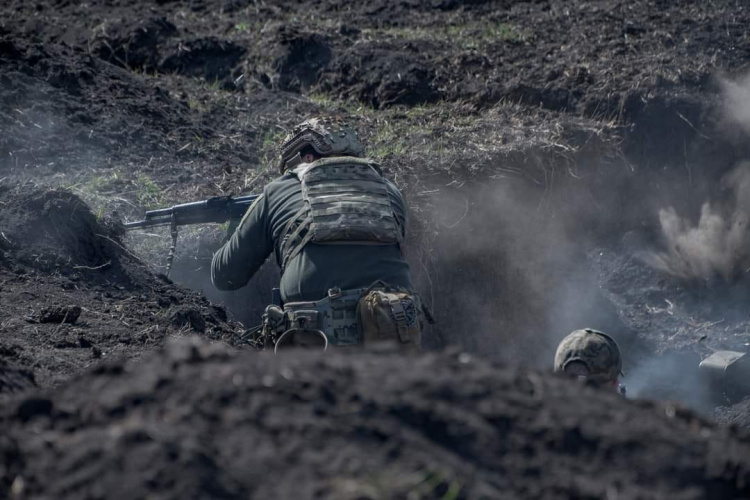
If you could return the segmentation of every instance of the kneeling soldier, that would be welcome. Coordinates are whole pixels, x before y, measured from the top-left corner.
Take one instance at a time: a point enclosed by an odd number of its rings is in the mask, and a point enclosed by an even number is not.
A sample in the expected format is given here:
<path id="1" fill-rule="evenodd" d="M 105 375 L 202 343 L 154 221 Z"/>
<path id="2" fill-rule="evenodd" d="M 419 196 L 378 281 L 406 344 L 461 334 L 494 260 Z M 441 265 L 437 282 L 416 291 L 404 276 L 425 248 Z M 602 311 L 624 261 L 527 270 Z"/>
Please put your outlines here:
<path id="1" fill-rule="evenodd" d="M 421 341 L 420 318 L 421 306 L 412 286 L 409 266 L 403 256 L 401 247 L 406 235 L 406 206 L 401 192 L 385 178 L 376 162 L 363 156 L 364 150 L 355 131 L 340 120 L 314 118 L 297 125 L 281 145 L 279 169 L 282 175 L 267 185 L 263 193 L 248 210 L 228 242 L 213 256 L 212 281 L 219 290 L 234 290 L 244 286 L 273 251 L 281 270 L 280 293 L 283 307 L 269 306 L 264 317 L 265 338 L 275 347 L 304 344 L 303 337 L 316 337 L 327 346 L 357 346 L 383 341 L 394 341 L 407 348 L 419 347 Z"/>

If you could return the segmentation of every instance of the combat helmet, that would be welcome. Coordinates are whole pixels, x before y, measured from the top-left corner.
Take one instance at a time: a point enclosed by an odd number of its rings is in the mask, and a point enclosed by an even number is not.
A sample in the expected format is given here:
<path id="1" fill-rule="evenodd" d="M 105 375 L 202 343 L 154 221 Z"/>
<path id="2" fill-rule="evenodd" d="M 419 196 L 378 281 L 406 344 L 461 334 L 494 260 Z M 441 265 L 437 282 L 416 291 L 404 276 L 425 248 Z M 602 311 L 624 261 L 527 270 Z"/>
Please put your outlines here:
<path id="1" fill-rule="evenodd" d="M 572 332 L 561 341 L 556 351 L 554 371 L 559 372 L 570 372 L 602 384 L 615 382 L 622 373 L 622 360 L 619 347 L 613 338 L 602 332 L 587 328 Z M 583 366 L 583 373 L 577 370 Z"/>
<path id="2" fill-rule="evenodd" d="M 291 132 L 284 140 L 280 147 L 279 169 L 282 174 L 301 162 L 300 152 L 307 146 L 311 147 L 322 156 L 363 156 L 364 148 L 358 138 L 357 132 L 342 120 L 337 118 L 311 118 L 294 127 Z"/>

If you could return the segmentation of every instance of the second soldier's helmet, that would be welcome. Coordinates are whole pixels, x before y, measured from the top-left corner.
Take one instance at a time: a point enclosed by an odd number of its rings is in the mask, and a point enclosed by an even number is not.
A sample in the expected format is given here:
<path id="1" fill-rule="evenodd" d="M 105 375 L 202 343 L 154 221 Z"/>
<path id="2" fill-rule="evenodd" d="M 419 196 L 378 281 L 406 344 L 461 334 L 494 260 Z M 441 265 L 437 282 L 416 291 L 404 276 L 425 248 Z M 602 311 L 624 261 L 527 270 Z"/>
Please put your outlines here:
<path id="1" fill-rule="evenodd" d="M 279 170 L 283 173 L 301 162 L 300 155 L 301 151 L 307 147 L 312 147 L 320 156 L 363 156 L 364 148 L 359 139 L 356 131 L 342 120 L 335 118 L 311 118 L 294 127 L 291 132 L 284 140 L 280 147 Z"/>
<path id="2" fill-rule="evenodd" d="M 615 382 L 621 374 L 622 368 L 622 360 L 620 350 L 614 339 L 605 333 L 590 329 L 575 330 L 563 339 L 556 350 L 554 371 L 559 372 L 570 372 L 602 384 Z"/>

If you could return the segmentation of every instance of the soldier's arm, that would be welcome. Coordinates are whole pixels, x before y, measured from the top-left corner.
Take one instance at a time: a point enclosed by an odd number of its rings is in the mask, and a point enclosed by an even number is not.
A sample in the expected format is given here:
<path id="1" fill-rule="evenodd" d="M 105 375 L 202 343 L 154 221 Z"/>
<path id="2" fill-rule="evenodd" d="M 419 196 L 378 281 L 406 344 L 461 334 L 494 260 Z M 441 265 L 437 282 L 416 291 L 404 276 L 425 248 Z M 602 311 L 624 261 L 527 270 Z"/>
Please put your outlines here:
<path id="1" fill-rule="evenodd" d="M 261 195 L 250 207 L 231 237 L 213 256 L 211 274 L 211 278 L 215 287 L 221 290 L 235 290 L 244 286 L 262 265 L 273 250 L 273 244 L 268 227 L 268 207 L 265 195 Z"/>

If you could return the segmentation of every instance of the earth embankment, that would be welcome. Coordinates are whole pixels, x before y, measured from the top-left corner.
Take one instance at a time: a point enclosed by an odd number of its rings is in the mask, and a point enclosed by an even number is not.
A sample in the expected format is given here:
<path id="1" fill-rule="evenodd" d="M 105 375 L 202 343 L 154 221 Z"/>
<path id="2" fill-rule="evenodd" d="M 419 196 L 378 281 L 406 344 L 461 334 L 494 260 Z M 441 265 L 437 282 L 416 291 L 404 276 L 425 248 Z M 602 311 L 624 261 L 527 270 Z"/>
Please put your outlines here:
<path id="1" fill-rule="evenodd" d="M 747 496 L 747 436 L 697 417 L 677 405 L 630 402 L 547 375 L 556 343 L 573 328 L 594 327 L 615 334 L 624 351 L 626 379 L 632 396 L 675 400 L 710 414 L 722 425 L 747 425 L 747 401 L 733 404 L 706 390 L 696 362 L 717 349 L 746 349 L 749 342 L 745 251 L 717 264 L 682 250 L 707 212 L 711 228 L 732 228 L 732 242 L 750 241 L 736 223 L 746 216 L 742 165 L 750 156 L 742 104 L 748 67 L 748 9 L 741 2 L 581 1 L 374 1 L 355 6 L 340 0 L 261 2 L 243 0 L 38 2 L 11 0 L 0 5 L 0 397 L 4 432 L 0 438 L 0 493 L 19 498 L 177 497 L 300 496 L 343 498 L 601 498 L 741 498 Z M 256 324 L 278 276 L 271 263 L 242 291 L 222 295 L 211 288 L 207 272 L 210 256 L 225 237 L 225 227 L 183 228 L 171 279 L 163 278 L 171 237 L 164 229 L 123 234 L 117 221 L 141 218 L 145 210 L 213 196 L 258 191 L 273 177 L 276 146 L 291 126 L 316 113 L 342 115 L 360 130 L 369 152 L 408 197 L 412 233 L 405 247 L 416 285 L 438 321 L 424 336 L 429 351 L 456 344 L 465 355 L 429 353 L 414 360 L 385 354 L 271 357 L 198 343 L 161 349 L 170 338 L 195 334 L 222 346 L 234 343 L 243 326 Z M 671 219 L 680 231 L 664 231 Z"/>
<path id="2" fill-rule="evenodd" d="M 500 368 L 457 352 L 408 358 L 392 352 L 347 355 L 288 352 L 283 356 L 238 352 L 189 340 L 171 344 L 167 350 L 138 364 L 107 363 L 56 393 L 29 397 L 5 408 L 2 421 L 7 437 L 0 444 L 0 481 L 18 498 L 196 498 L 447 498 L 601 498 L 615 495 L 626 498 L 742 498 L 748 494 L 750 444 L 730 430 L 719 428 L 671 405 L 634 404 L 613 393 L 599 391 L 546 374 Z"/>

